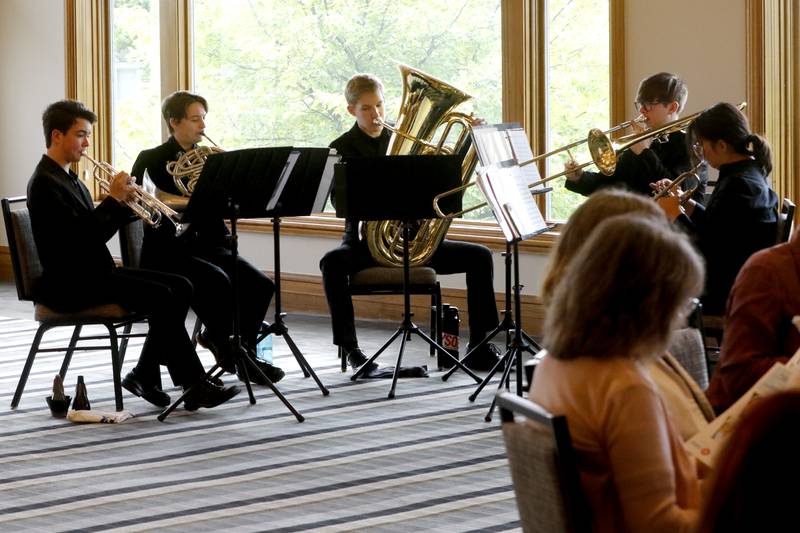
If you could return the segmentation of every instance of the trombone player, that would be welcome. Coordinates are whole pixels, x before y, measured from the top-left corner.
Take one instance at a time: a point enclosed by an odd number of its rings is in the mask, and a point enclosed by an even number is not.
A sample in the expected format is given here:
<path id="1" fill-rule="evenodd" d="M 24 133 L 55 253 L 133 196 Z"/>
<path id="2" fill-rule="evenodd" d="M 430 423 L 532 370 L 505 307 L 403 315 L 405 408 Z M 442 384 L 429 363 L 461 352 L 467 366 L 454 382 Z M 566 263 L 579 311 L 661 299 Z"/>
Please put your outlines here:
<path id="1" fill-rule="evenodd" d="M 36 287 L 35 300 L 61 312 L 73 312 L 104 304 L 117 304 L 129 311 L 148 315 L 149 332 L 137 364 L 122 380 L 122 387 L 160 408 L 170 404 L 170 396 L 161 389 L 159 364 L 166 365 L 175 385 L 187 388 L 202 380 L 185 400 L 185 408 L 215 407 L 239 393 L 238 386 L 219 387 L 204 379 L 205 371 L 186 333 L 184 323 L 193 287 L 185 278 L 165 273 L 117 267 L 105 244 L 120 228 L 131 221 L 132 211 L 124 204 L 130 201 L 135 190 L 130 176 L 126 172 L 115 173 L 108 187 L 108 196 L 95 208 L 87 188 L 69 167 L 79 160 L 88 148 L 96 115 L 79 101 L 63 100 L 49 105 L 42 118 L 47 150 L 28 183 L 27 201 L 34 238 L 43 270 L 42 282 Z"/>
<path id="2" fill-rule="evenodd" d="M 587 196 L 600 188 L 611 187 L 621 187 L 634 192 L 649 196 L 652 191 L 650 184 L 665 178 L 674 179 L 692 166 L 685 133 L 679 131 L 660 138 L 647 138 L 635 144 L 621 154 L 614 172 L 610 177 L 597 172 L 575 171 L 567 174 L 566 189 Z M 688 88 L 681 78 L 671 73 L 662 72 L 645 78 L 640 82 L 634 104 L 640 118 L 630 122 L 635 134 L 644 131 L 640 122 L 644 122 L 648 129 L 655 129 L 678 119 L 685 106 L 688 96 Z M 700 181 L 691 198 L 703 204 L 707 178 L 704 166 L 697 173 Z M 565 170 L 572 170 L 576 165 L 572 160 L 565 165 Z"/>
<path id="3" fill-rule="evenodd" d="M 175 233 L 158 228 L 145 227 L 141 263 L 144 268 L 177 274 L 188 278 L 195 288 L 190 305 L 205 327 L 198 335 L 197 341 L 212 352 L 222 367 L 229 372 L 237 371 L 232 362 L 230 340 L 233 330 L 233 287 L 230 280 L 233 271 L 232 256 L 227 244 L 228 229 L 220 217 L 211 221 L 193 222 L 188 233 L 176 238 Z M 205 121 L 208 105 L 205 97 L 185 91 L 176 91 L 162 102 L 162 115 L 170 133 L 169 139 L 160 146 L 140 152 L 133 166 L 132 173 L 141 184 L 146 173 L 159 189 L 173 197 L 182 193 L 177 184 L 178 178 L 168 172 L 167 166 L 195 148 L 204 137 Z M 280 381 L 285 375 L 281 368 L 255 358 L 256 338 L 274 293 L 274 284 L 265 274 L 239 255 L 235 269 L 242 289 L 238 295 L 240 323 L 243 343 L 263 374 L 273 383 Z M 253 372 L 248 374 L 252 382 L 265 385 L 259 373 Z"/>

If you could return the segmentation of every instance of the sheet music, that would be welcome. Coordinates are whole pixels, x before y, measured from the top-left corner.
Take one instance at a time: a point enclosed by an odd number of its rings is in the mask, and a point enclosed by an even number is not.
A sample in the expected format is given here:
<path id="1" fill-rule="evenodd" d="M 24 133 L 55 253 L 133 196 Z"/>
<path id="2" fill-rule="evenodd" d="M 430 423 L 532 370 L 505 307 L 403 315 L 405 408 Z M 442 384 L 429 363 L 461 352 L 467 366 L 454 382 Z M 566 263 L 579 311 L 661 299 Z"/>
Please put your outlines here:
<path id="1" fill-rule="evenodd" d="M 331 184 L 334 176 L 334 165 L 341 160 L 341 156 L 337 154 L 336 149 L 331 149 L 327 159 L 323 173 L 312 208 L 312 213 L 319 213 L 323 212 L 327 198 L 331 188 Z"/>
<path id="2" fill-rule="evenodd" d="M 282 192 L 286 185 L 294 167 L 300 156 L 300 152 L 296 150 L 292 150 L 289 156 L 271 197 L 266 207 L 267 212 L 274 210 L 282 194 Z"/>
<path id="3" fill-rule="evenodd" d="M 515 159 L 518 164 L 529 161 L 534 158 L 527 136 L 521 127 L 506 130 L 506 135 Z M 537 165 L 533 164 L 529 164 L 521 168 L 526 184 L 528 185 L 540 180 L 541 178 Z M 545 184 L 540 184 L 533 188 L 543 188 Z"/>
<path id="4" fill-rule="evenodd" d="M 478 183 L 491 207 L 507 241 L 518 239 L 525 239 L 546 229 L 547 225 L 532 196 L 521 168 L 517 166 L 505 167 L 494 165 L 483 170 L 478 176 Z"/>
<path id="5" fill-rule="evenodd" d="M 481 165 L 487 167 L 493 164 L 498 164 L 505 161 L 513 161 L 513 154 L 507 137 L 502 128 L 504 124 L 498 125 L 483 125 L 472 127 L 472 137 L 475 144 Z"/>

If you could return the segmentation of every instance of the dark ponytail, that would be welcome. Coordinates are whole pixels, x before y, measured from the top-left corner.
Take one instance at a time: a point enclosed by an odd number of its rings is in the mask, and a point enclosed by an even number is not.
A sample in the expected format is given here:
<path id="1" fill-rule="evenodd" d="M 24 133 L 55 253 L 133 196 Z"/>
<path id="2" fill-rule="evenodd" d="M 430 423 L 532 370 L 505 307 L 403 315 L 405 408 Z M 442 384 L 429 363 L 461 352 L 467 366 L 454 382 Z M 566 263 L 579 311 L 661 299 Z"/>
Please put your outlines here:
<path id="1" fill-rule="evenodd" d="M 689 151 L 693 154 L 692 148 L 695 142 L 706 140 L 712 142 L 722 140 L 732 147 L 736 153 L 754 157 L 766 177 L 772 171 L 772 159 L 770 146 L 764 138 L 751 132 L 747 118 L 737 107 L 729 103 L 718 103 L 700 113 L 689 127 L 687 138 Z"/>
<path id="2" fill-rule="evenodd" d="M 765 175 L 769 175 L 773 167 L 772 162 L 771 148 L 767 141 L 762 137 L 756 134 L 751 134 L 749 141 L 752 146 L 750 152 L 761 167 Z"/>

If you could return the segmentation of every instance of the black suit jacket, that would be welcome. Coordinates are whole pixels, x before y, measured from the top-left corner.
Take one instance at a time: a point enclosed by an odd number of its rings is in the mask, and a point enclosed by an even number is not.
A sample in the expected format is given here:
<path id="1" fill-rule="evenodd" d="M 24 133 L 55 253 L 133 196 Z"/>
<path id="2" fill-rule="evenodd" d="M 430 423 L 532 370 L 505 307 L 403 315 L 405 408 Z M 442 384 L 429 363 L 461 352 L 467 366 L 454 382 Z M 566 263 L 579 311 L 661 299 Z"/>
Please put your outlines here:
<path id="1" fill-rule="evenodd" d="M 761 167 L 752 159 L 720 166 L 718 180 L 707 206 L 698 205 L 694 210 L 690 221 L 683 215 L 677 221 L 694 233 L 698 247 L 706 261 L 706 285 L 703 299 L 704 311 L 710 314 L 723 314 L 728 296 L 737 275 L 743 264 L 755 251 L 775 245 L 777 217 L 777 194 L 771 190 Z"/>
<path id="2" fill-rule="evenodd" d="M 165 265 L 183 259 L 189 255 L 206 255 L 227 248 L 225 238 L 229 232 L 222 218 L 192 221 L 189 231 L 180 238 L 176 238 L 170 225 L 165 224 L 158 228 L 146 227 L 143 241 L 141 263 L 144 268 L 163 270 Z M 141 184 L 146 170 L 150 178 L 160 190 L 177 195 L 181 194 L 175 185 L 173 178 L 166 170 L 167 163 L 178 160 L 185 151 L 171 135 L 166 142 L 154 148 L 140 152 L 130 173 L 137 178 L 137 183 Z"/>
<path id="3" fill-rule="evenodd" d="M 369 136 L 360 129 L 356 122 L 352 128 L 330 143 L 330 147 L 336 149 L 346 163 L 347 158 L 386 155 L 391 135 L 388 129 L 384 128 L 379 137 L 375 138 Z M 359 238 L 358 231 L 358 220 L 352 219 L 346 219 L 342 243 L 352 244 L 358 242 Z M 335 207 L 335 189 L 331 188 L 331 200 Z"/>
<path id="4" fill-rule="evenodd" d="M 618 187 L 648 196 L 653 192 L 649 184 L 664 178 L 673 179 L 692 167 L 686 142 L 686 135 L 682 132 L 670 133 L 666 142 L 652 141 L 650 148 L 643 150 L 638 156 L 630 150 L 624 151 L 619 157 L 616 169 L 610 177 L 597 172 L 583 172 L 577 181 L 566 180 L 565 187 L 569 190 L 587 196 L 600 188 Z M 707 180 L 707 173 L 704 165 L 699 172 L 701 184 L 691 198 L 703 204 Z M 688 184 L 694 187 L 694 182 Z"/>
<path id="5" fill-rule="evenodd" d="M 27 188 L 27 205 L 30 213 L 33 235 L 43 269 L 43 276 L 35 291 L 35 300 L 56 307 L 82 307 L 75 300 L 90 286 L 95 285 L 115 269 L 115 264 L 105 243 L 124 225 L 132 220 L 132 211 L 109 196 L 95 208 L 90 193 L 74 172 L 67 173 L 50 157 L 44 155 L 34 171 Z"/>

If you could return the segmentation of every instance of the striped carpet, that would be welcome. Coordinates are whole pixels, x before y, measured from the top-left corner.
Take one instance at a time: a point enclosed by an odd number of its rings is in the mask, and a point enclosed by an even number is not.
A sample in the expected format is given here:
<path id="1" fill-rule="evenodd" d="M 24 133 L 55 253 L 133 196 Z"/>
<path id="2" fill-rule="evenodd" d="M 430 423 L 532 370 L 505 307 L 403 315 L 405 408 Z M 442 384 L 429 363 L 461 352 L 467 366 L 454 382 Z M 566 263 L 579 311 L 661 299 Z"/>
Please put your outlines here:
<path id="1" fill-rule="evenodd" d="M 0 319 L 0 531 L 325 531 L 506 531 L 520 528 L 499 424 L 482 421 L 492 393 L 488 390 L 473 404 L 467 399 L 473 383 L 460 372 L 444 383 L 435 371 L 430 378 L 400 380 L 396 399 L 386 400 L 389 380 L 351 382 L 340 370 L 329 339 L 327 318 L 290 316 L 291 334 L 332 394 L 324 398 L 310 379 L 304 379 L 282 339 L 275 340 L 276 363 L 288 372 L 279 387 L 307 420 L 300 425 L 266 388 L 256 387 L 257 405 L 249 405 L 245 392 L 221 407 L 189 413 L 180 408 L 163 423 L 156 421 L 157 410 L 125 392 L 125 407 L 137 416 L 121 425 L 76 425 L 51 417 L 44 401 L 63 356 L 44 354 L 38 357 L 18 410 L 8 409 L 36 325 L 31 320 Z M 114 410 L 108 352 L 76 353 L 66 380 L 68 394 L 72 394 L 77 374 L 84 375 L 93 409 Z M 393 330 L 393 323 L 365 323 L 358 326 L 364 349 L 375 349 Z M 409 364 L 433 363 L 419 340 L 409 344 Z M 46 334 L 45 343 L 63 342 L 70 332 L 66 327 Z M 140 340 L 130 347 L 123 371 L 132 367 L 141 346 Z M 211 365 L 211 354 L 199 351 L 206 366 Z M 390 365 L 397 352 L 391 349 L 384 362 Z"/>

